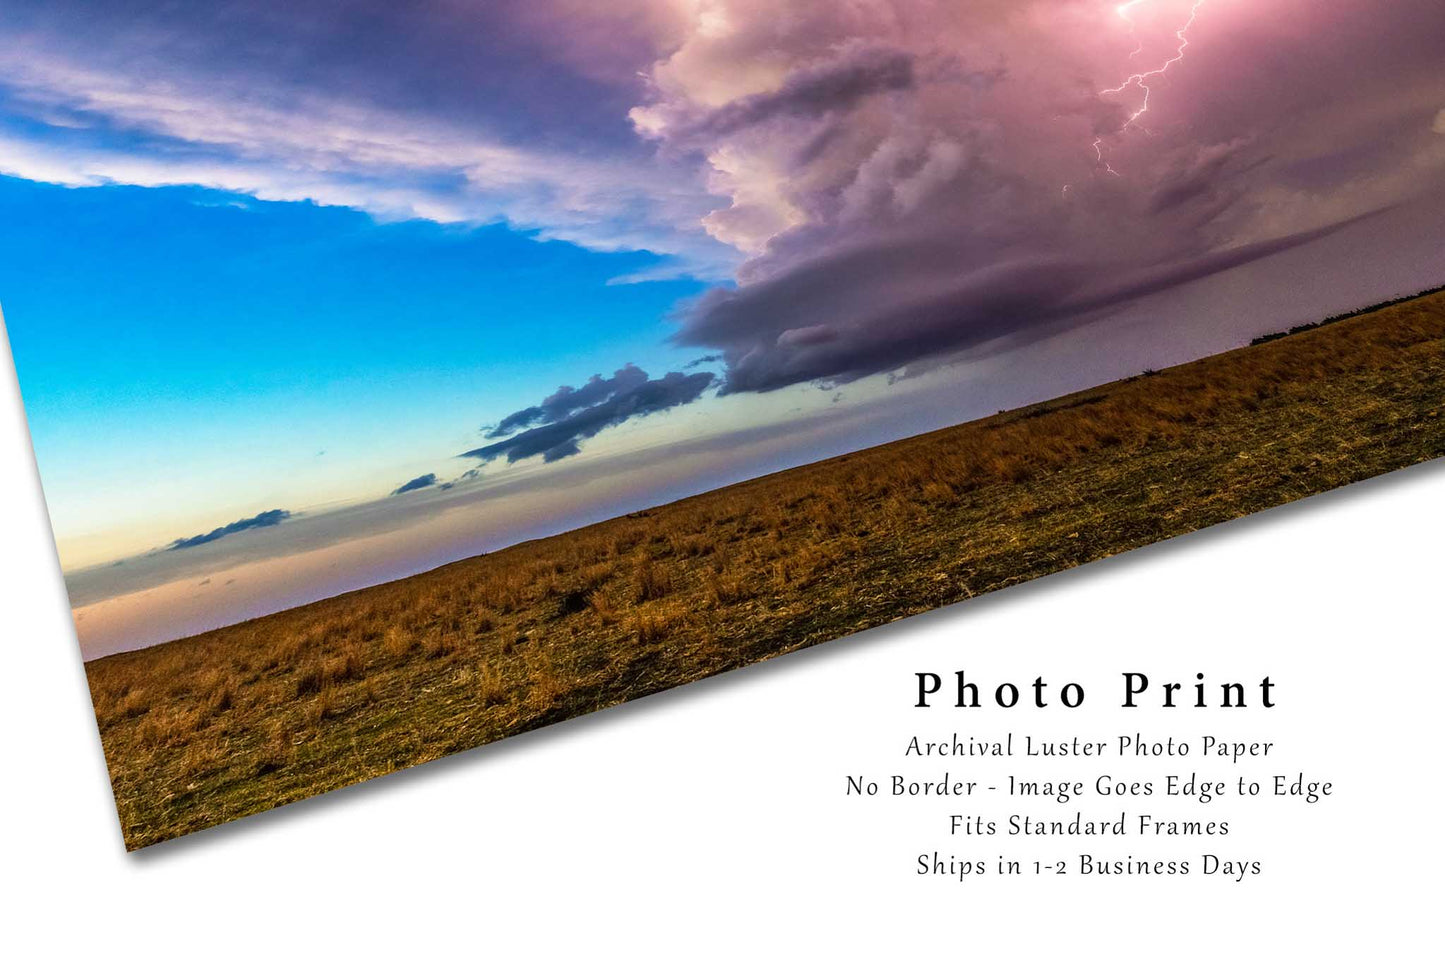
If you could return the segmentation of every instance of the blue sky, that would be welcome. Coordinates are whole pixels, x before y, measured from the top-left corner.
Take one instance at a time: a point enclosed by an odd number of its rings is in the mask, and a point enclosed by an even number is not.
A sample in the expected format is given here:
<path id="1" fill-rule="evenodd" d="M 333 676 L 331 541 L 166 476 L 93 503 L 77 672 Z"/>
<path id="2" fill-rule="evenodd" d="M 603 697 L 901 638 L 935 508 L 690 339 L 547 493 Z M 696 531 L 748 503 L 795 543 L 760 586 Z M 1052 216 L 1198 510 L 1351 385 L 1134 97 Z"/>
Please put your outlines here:
<path id="1" fill-rule="evenodd" d="M 0 177 L 0 205 L 9 228 L 0 242 L 0 289 L 33 437 L 52 499 L 73 508 L 56 519 L 63 536 L 99 529 L 132 528 L 131 552 L 187 534 L 174 526 L 259 505 L 258 492 L 289 505 L 381 496 L 404 480 L 391 477 L 418 460 L 443 473 L 482 424 L 500 419 L 522 399 L 541 397 L 589 368 L 609 372 L 627 362 L 658 370 L 680 366 L 698 353 L 667 346 L 665 318 L 673 303 L 702 289 L 695 280 L 619 286 L 608 281 L 658 262 L 647 253 L 602 254 L 561 242 L 542 242 L 502 226 L 460 227 L 417 221 L 381 224 L 361 212 L 302 203 L 269 203 L 199 189 L 66 188 Z M 155 493 L 177 482 L 193 493 L 159 512 Z"/>

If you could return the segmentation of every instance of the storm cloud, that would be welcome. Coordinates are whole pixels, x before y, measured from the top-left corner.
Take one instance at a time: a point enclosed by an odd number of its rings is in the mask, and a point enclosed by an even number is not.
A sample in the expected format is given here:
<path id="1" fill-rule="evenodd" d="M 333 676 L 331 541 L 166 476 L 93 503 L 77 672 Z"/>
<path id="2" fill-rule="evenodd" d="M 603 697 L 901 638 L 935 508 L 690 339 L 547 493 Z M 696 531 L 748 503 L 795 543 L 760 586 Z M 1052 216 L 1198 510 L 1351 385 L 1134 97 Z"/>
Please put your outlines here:
<path id="1" fill-rule="evenodd" d="M 876 367 L 869 358 L 939 358 L 988 334 L 1024 336 L 1095 317 L 1062 294 L 1076 272 L 1091 273 L 1124 304 L 1139 273 L 1187 278 L 1217 253 L 1280 242 L 1445 190 L 1445 76 L 1438 67 L 1445 8 L 1438 0 L 1141 0 L 1124 10 L 1114 0 L 854 0 L 614 0 L 539 0 L 525 5 L 295 1 L 282 16 L 262 0 L 239 0 L 218 13 L 206 5 L 17 0 L 0 13 L 0 30 L 26 40 L 0 59 L 0 94 L 27 123 L 0 130 L 4 172 L 62 184 L 201 184 L 256 196 L 350 206 L 383 217 L 470 224 L 499 220 L 602 251 L 653 251 L 668 263 L 627 275 L 627 281 L 691 275 L 732 282 L 682 312 L 677 341 L 725 355 L 727 391 L 847 376 Z M 495 424 L 494 441 L 566 418 L 543 402 Z M 999 286 L 1023 272 L 1044 290 L 1015 298 Z M 1361 304 L 1389 294 L 1360 277 L 1346 297 Z M 931 319 L 919 326 L 888 329 L 915 306 Z M 775 311 L 782 288 L 805 292 L 797 303 Z M 1319 274 L 1337 276 L 1349 265 L 1320 264 Z"/>
<path id="2" fill-rule="evenodd" d="M 403 484 L 391 492 L 392 497 L 410 492 L 431 487 L 437 484 L 438 479 L 436 473 L 429 473 L 413 479 Z"/>
<path id="3" fill-rule="evenodd" d="M 658 379 L 650 379 L 645 372 L 630 363 L 608 379 L 595 374 L 580 390 L 564 385 L 540 404 L 512 413 L 485 434 L 490 440 L 524 428 L 517 435 L 465 452 L 461 456 L 489 462 L 504 457 L 510 463 L 540 455 L 548 463 L 580 453 L 579 442 L 593 437 L 605 429 L 635 418 L 663 411 L 696 401 L 714 383 L 716 376 L 710 372 L 670 372 Z"/>
<path id="4" fill-rule="evenodd" d="M 714 289 L 690 310 L 676 339 L 683 344 L 726 346 L 727 369 L 721 393 L 769 391 L 806 381 L 843 382 L 898 369 L 912 362 L 974 348 L 994 340 L 1055 331 L 1059 323 L 1080 324 L 1139 298 L 1220 273 L 1307 244 L 1352 224 L 1356 221 L 1169 261 L 1138 265 L 1055 255 L 1022 257 L 970 271 L 967 239 L 934 238 L 924 243 L 890 245 L 843 253 L 760 283 L 733 290 Z"/>
<path id="5" fill-rule="evenodd" d="M 850 109 L 871 95 L 913 88 L 915 81 L 914 55 L 908 52 L 860 45 L 816 65 L 806 65 L 789 73 L 778 90 L 742 97 L 692 119 L 682 119 L 673 135 L 695 138 L 717 138 L 777 119 L 785 120 L 815 118 Z"/>
<path id="6" fill-rule="evenodd" d="M 167 546 L 167 551 L 171 551 L 191 548 L 210 543 L 231 535 L 251 529 L 276 526 L 292 516 L 288 510 L 274 509 L 262 512 L 250 518 L 242 519 L 212 530 L 207 533 L 178 539 Z"/>
<path id="7" fill-rule="evenodd" d="M 709 233 L 749 254 L 732 287 L 717 287 L 679 310 L 674 343 L 724 354 L 723 393 L 769 390 L 805 382 L 838 382 L 979 351 L 1000 350 L 1098 320 L 1140 299 L 1315 244 L 1337 230 L 1445 190 L 1445 83 L 1433 38 L 1445 35 L 1445 6 L 1426 0 L 1405 0 L 1386 9 L 1368 0 L 1271 0 L 1250 4 L 1157 0 L 1131 5 L 1063 0 L 959 4 L 787 2 L 721 0 L 715 11 L 728 30 L 701 23 L 669 58 L 652 67 L 653 99 L 631 112 L 638 132 L 664 146 L 705 157 L 710 187 L 729 199 L 703 219 Z M 1396 293 L 1363 274 L 1341 289 L 1345 308 Z M 1320 261 L 1318 278 L 1339 279 L 1349 265 Z M 1182 57 L 1178 31 L 1187 25 L 1188 46 Z"/>
<path id="8" fill-rule="evenodd" d="M 1445 195 L 1445 73 L 1439 68 L 1445 5 L 1436 0 L 1140 0 L 1123 8 L 1114 0 L 612 0 L 535 0 L 526 4 L 295 0 L 282 11 L 262 0 L 223 4 L 14 0 L 0 9 L 0 33 L 24 40 L 0 51 L 0 95 L 11 121 L 0 126 L 0 173 L 63 185 L 204 185 L 257 198 L 347 206 L 379 218 L 471 225 L 496 222 L 598 251 L 651 253 L 624 281 L 687 277 L 713 286 L 675 311 L 671 340 L 721 368 L 720 374 L 685 367 L 655 380 L 631 364 L 498 417 L 467 458 L 564 460 L 605 429 L 719 394 L 757 392 L 942 367 L 962 357 L 1007 351 L 1069 329 L 1114 359 L 1221 349 L 1208 335 L 1224 310 L 1233 329 L 1279 327 L 1282 291 L 1336 312 L 1436 283 L 1445 234 L 1437 223 L 1393 235 L 1386 219 Z M 1169 311 L 1206 287 L 1219 297 L 1197 313 L 1105 324 L 1155 294 L 1179 292 Z M 473 358 L 505 358 L 509 348 L 479 329 Z M 200 545 L 239 529 L 226 527 L 172 546 Z M 1369 227 L 1369 267 L 1355 238 L 1356 225 Z"/>

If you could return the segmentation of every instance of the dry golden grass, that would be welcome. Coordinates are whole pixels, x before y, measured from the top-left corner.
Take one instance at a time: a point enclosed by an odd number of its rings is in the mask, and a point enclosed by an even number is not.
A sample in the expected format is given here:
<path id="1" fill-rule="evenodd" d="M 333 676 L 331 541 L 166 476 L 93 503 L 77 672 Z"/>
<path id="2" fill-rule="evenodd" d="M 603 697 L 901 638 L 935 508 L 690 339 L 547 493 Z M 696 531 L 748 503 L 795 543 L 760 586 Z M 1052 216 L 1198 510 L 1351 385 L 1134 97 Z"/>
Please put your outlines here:
<path id="1" fill-rule="evenodd" d="M 1435 294 L 1348 321 L 750 482 L 185 640 L 92 662 L 87 669 L 128 846 L 148 844 L 1324 490 L 1445 454 L 1445 295 Z"/>

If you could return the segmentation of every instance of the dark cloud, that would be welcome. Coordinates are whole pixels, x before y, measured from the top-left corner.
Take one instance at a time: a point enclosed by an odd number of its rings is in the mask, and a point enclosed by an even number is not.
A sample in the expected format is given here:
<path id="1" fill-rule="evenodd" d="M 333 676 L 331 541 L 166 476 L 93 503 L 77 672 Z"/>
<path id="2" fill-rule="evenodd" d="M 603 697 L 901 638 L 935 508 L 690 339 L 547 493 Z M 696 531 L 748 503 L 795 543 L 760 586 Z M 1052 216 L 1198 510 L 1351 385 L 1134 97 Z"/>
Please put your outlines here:
<path id="1" fill-rule="evenodd" d="M 1439 0 L 1401 0 L 1385 14 L 1376 0 L 1275 1 L 1261 5 L 1206 4 L 1192 12 L 1189 0 L 1159 0 L 1133 24 L 1110 5 L 984 0 L 969 4 L 842 5 L 723 0 L 731 30 L 715 35 L 701 31 L 652 73 L 662 79 L 638 126 L 651 137 L 708 158 L 714 187 L 729 200 L 706 219 L 708 229 L 750 253 L 733 286 L 712 290 L 679 313 L 676 344 L 724 354 L 723 393 L 769 390 L 806 381 L 833 382 L 944 363 L 966 350 L 1001 350 L 1116 312 L 1132 301 L 1319 241 L 1313 252 L 1338 251 L 1324 235 L 1445 190 L 1445 143 L 1434 119 L 1445 106 L 1445 78 L 1422 30 L 1438 41 L 1445 14 Z M 1333 254 L 1306 269 L 1316 283 L 1351 277 L 1342 307 L 1374 301 L 1393 290 Z M 1229 275 L 1261 286 L 1252 301 L 1302 279 L 1271 276 L 1262 268 Z M 1139 328 L 1121 353 L 1160 349 L 1164 336 Z M 1129 75 L 1173 62 L 1167 74 L 1130 82 Z M 1178 29 L 1189 22 L 1187 56 L 1180 56 Z M 748 92 L 719 104 L 728 89 Z"/>
<path id="2" fill-rule="evenodd" d="M 485 437 L 492 439 L 506 437 L 537 422 L 545 420 L 546 414 L 541 406 L 532 406 L 512 413 L 508 415 L 495 425 L 485 429 Z"/>
<path id="3" fill-rule="evenodd" d="M 630 363 L 616 371 L 610 379 L 595 374 L 579 389 L 564 385 L 537 405 L 528 407 L 507 415 L 495 426 L 486 431 L 485 437 L 489 439 L 504 438 L 518 431 L 535 425 L 554 423 L 579 410 L 593 406 L 614 396 L 627 393 L 643 385 L 648 379 L 647 373 Z"/>
<path id="4" fill-rule="evenodd" d="M 275 526 L 292 516 L 288 510 L 272 509 L 249 518 L 236 521 L 225 526 L 214 529 L 207 533 L 176 540 L 167 547 L 167 551 L 191 548 L 213 542 L 230 535 L 250 529 Z"/>
<path id="5" fill-rule="evenodd" d="M 685 136 L 720 137 L 779 118 L 795 119 L 817 117 L 834 111 L 847 110 L 866 98 L 879 93 L 908 90 L 915 85 L 914 55 L 905 51 L 882 48 L 860 47 L 844 51 L 838 58 L 820 64 L 803 67 L 792 72 L 778 90 L 737 99 L 687 125 L 681 133 Z"/>
<path id="6" fill-rule="evenodd" d="M 363 99 L 386 102 L 498 128 L 521 141 L 545 127 L 619 141 L 617 127 L 595 113 L 574 109 L 578 99 L 602 100 L 618 110 L 626 110 L 625 88 L 636 85 L 635 73 L 620 92 L 550 54 L 560 18 L 574 12 L 548 0 L 530 4 L 534 28 L 523 30 L 515 4 L 458 4 L 452 0 L 418 0 L 402 5 L 382 0 L 293 0 L 281 8 L 264 0 L 236 0 L 223 4 L 176 4 L 162 0 L 120 0 L 111 4 L 82 0 L 6 0 L 0 23 L 48 46 L 65 46 L 86 54 L 98 66 L 132 57 L 160 77 L 213 72 L 232 79 L 256 73 L 267 78 L 293 78 L 314 90 L 350 89 Z M 614 21 L 609 40 L 645 61 L 651 52 L 630 37 L 636 31 Z M 498 110 L 497 103 L 523 105 L 521 110 Z M 479 86 L 490 96 L 476 97 Z"/>
<path id="7" fill-rule="evenodd" d="M 630 363 L 607 380 L 595 375 L 581 390 L 565 386 L 538 405 L 512 414 L 487 434 L 487 438 L 497 438 L 503 425 L 532 426 L 510 438 L 466 452 L 461 456 L 490 461 L 502 457 L 513 462 L 539 455 L 548 463 L 580 453 L 579 442 L 632 418 L 659 412 L 695 401 L 714 382 L 715 376 L 709 372 L 692 373 L 670 372 L 658 379 L 651 379 L 640 369 Z"/>
<path id="8" fill-rule="evenodd" d="M 923 359 L 971 348 L 996 339 L 1056 329 L 1060 323 L 1083 323 L 1134 300 L 1243 265 L 1315 241 L 1356 220 L 1274 239 L 1142 266 L 1064 256 L 1021 257 L 970 271 L 966 239 L 940 239 L 847 252 L 767 281 L 731 290 L 716 289 L 704 296 L 685 317 L 676 339 L 684 344 L 725 346 L 727 369 L 721 392 L 768 391 L 807 381 L 844 381 L 890 371 Z"/>
<path id="9" fill-rule="evenodd" d="M 395 496 L 433 486 L 437 484 L 437 477 L 435 473 L 429 473 L 413 479 L 405 483 L 391 492 L 391 496 Z"/>

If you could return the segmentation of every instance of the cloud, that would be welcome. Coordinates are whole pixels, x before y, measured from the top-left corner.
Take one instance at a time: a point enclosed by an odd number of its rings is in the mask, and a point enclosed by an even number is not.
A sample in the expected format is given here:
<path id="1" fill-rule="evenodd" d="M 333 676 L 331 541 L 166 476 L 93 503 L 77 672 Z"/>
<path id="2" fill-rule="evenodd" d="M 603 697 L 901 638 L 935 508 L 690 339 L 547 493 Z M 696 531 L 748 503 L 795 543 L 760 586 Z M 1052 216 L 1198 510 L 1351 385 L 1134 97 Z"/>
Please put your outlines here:
<path id="1" fill-rule="evenodd" d="M 807 381 L 842 382 L 897 369 L 912 362 L 973 348 L 996 339 L 1057 330 L 1060 321 L 1078 324 L 1144 296 L 1227 271 L 1312 242 L 1355 222 L 1351 221 L 1289 236 L 1154 263 L 1132 264 L 1059 256 L 1022 257 L 969 272 L 967 236 L 844 252 L 770 280 L 732 290 L 714 289 L 689 310 L 675 339 L 684 345 L 724 345 L 727 365 L 722 394 L 768 391 Z M 906 292 L 893 287 L 901 280 L 909 286 Z"/>
<path id="2" fill-rule="evenodd" d="M 408 481 L 391 492 L 391 496 L 396 496 L 406 493 L 430 487 L 436 485 L 438 480 L 436 473 L 429 473 Z"/>
<path id="3" fill-rule="evenodd" d="M 167 547 L 167 551 L 186 549 L 200 546 L 249 529 L 270 527 L 278 525 L 292 516 L 288 510 L 274 509 L 262 512 L 252 517 L 236 521 L 206 533 L 176 540 Z"/>
<path id="4" fill-rule="evenodd" d="M 667 126 L 669 138 L 712 138 L 723 137 L 775 119 L 789 120 L 821 117 L 833 112 L 848 110 L 872 95 L 913 88 L 915 81 L 914 54 L 899 50 L 860 45 L 851 45 L 820 63 L 800 66 L 789 73 L 777 89 L 742 97 L 693 117 L 666 119 L 641 107 L 633 111 L 633 120 L 645 132 Z"/>
<path id="5" fill-rule="evenodd" d="M 994 345 L 1000 350 L 1066 326 L 1083 325 L 1148 294 L 1199 280 L 1317 241 L 1359 219 L 1445 188 L 1445 151 L 1418 126 L 1439 107 L 1438 53 L 1418 32 L 1445 30 L 1445 8 L 1426 0 L 1405 0 L 1386 17 L 1370 0 L 1341 0 L 1324 15 L 1308 0 L 1203 5 L 1191 30 L 1189 50 L 1149 92 L 1126 82 L 1130 74 L 1175 57 L 1190 0 L 1157 0 L 1133 28 L 1113 7 L 1054 0 L 984 0 L 968 4 L 853 4 L 716 0 L 671 55 L 651 67 L 651 101 L 631 111 L 636 129 L 665 148 L 701 157 L 710 189 L 728 200 L 702 220 L 711 235 L 748 253 L 734 286 L 715 288 L 678 312 L 675 343 L 724 355 L 723 393 L 769 390 L 801 382 L 839 382 Z M 1320 274 L 1335 276 L 1349 265 L 1321 262 Z M 1380 295 L 1360 279 L 1361 304 Z"/>
<path id="6" fill-rule="evenodd" d="M 387 220 L 417 218 L 452 224 L 504 223 L 600 251 L 649 251 L 668 258 L 673 271 L 722 278 L 736 262 L 736 254 L 706 235 L 700 220 L 714 204 L 692 165 L 653 158 L 654 150 L 629 134 L 622 104 L 608 124 L 595 112 L 571 110 L 547 93 L 598 103 L 619 95 L 611 88 L 521 52 L 505 11 L 472 11 L 463 18 L 483 21 L 460 25 L 455 4 L 423 2 L 399 12 L 386 5 L 362 2 L 343 28 L 329 4 L 300 0 L 279 17 L 265 3 L 241 1 L 221 17 L 199 8 L 184 11 L 108 10 L 61 1 L 30 12 L 24 54 L 0 52 L 0 94 L 14 123 L 0 125 L 0 173 L 75 187 L 113 183 L 143 186 L 198 185 L 274 201 L 304 201 L 351 207 Z M 410 43 L 405 55 L 373 60 L 388 23 L 399 18 Z M 244 52 L 252 47 L 268 50 L 265 70 Z"/>
<path id="7" fill-rule="evenodd" d="M 541 403 L 512 413 L 485 434 L 488 439 L 499 438 L 520 429 L 526 429 L 501 441 L 462 453 L 462 457 L 477 458 L 487 463 L 503 456 L 510 463 L 540 455 L 547 464 L 580 453 L 579 442 L 628 420 L 695 402 L 716 380 L 712 372 L 670 372 L 658 379 L 650 379 L 645 372 L 630 363 L 608 379 L 595 374 L 580 390 L 565 385 Z"/>
<path id="8" fill-rule="evenodd" d="M 484 434 L 487 439 L 499 439 L 539 423 L 554 423 L 581 409 L 593 406 L 619 395 L 629 393 L 648 382 L 648 375 L 630 362 L 608 379 L 595 374 L 579 389 L 563 385 L 539 404 L 511 413 Z"/>
<path id="9" fill-rule="evenodd" d="M 1212 2 L 1199 6 L 1187 52 L 1147 94 L 1129 75 L 1173 58 L 1193 0 L 1153 0 L 1132 23 L 1111 4 L 1058 0 L 856 0 L 616 0 L 539 0 L 525 5 L 357 0 L 342 20 L 324 0 L 294 0 L 281 15 L 261 0 L 177 7 L 16 1 L 18 52 L 0 53 L 0 93 L 23 122 L 0 126 L 0 171 L 63 184 L 200 184 L 262 198 L 352 206 L 378 216 L 467 224 L 498 220 L 602 251 L 645 250 L 665 256 L 622 281 L 692 276 L 731 281 L 679 312 L 676 341 L 724 358 L 724 391 L 764 390 L 799 381 L 837 381 L 1090 320 L 1169 278 L 1177 285 L 1318 237 L 1317 232 L 1445 188 L 1445 153 L 1438 55 L 1445 9 L 1437 0 L 1377 0 Z M 596 417 L 641 384 L 618 384 L 618 372 L 510 414 L 487 433 L 509 456 L 558 437 L 552 459 L 576 449 L 561 424 Z M 1323 275 L 1349 271 L 1339 262 L 1318 266 Z"/>

